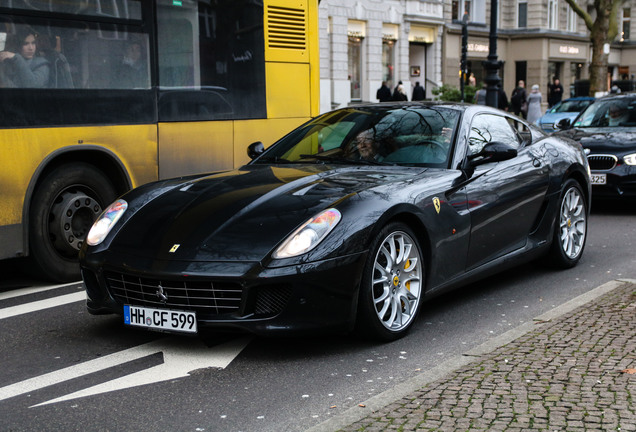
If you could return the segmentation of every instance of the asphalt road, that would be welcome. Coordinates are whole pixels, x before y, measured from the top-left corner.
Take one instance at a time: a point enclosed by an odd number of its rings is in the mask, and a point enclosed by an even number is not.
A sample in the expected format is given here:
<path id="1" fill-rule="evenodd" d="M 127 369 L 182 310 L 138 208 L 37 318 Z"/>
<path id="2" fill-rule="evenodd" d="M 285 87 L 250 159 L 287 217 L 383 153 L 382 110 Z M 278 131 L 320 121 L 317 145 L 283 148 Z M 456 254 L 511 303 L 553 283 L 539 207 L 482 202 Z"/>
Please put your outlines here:
<path id="1" fill-rule="evenodd" d="M 413 331 L 404 339 L 388 344 L 375 344 L 344 335 L 288 339 L 271 339 L 239 335 L 208 335 L 204 338 L 177 338 L 124 327 L 117 316 L 90 316 L 83 307 L 81 283 L 52 287 L 29 277 L 15 260 L 0 262 L 0 416 L 0 430 L 127 430 L 216 431 L 304 431 L 353 408 L 362 409 L 365 401 L 432 368 L 447 359 L 462 354 L 610 280 L 636 277 L 636 207 L 625 204 L 596 203 L 590 220 L 586 251 L 577 268 L 557 272 L 534 263 L 508 271 L 426 303 Z"/>

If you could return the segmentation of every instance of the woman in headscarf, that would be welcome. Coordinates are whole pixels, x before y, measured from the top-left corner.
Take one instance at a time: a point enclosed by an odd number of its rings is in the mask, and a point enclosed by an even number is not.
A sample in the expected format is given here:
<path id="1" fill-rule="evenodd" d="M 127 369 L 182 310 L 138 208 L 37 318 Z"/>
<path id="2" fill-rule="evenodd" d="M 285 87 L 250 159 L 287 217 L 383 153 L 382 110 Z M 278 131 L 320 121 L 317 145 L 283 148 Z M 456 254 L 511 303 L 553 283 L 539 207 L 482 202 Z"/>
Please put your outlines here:
<path id="1" fill-rule="evenodd" d="M 528 108 L 527 121 L 533 125 L 542 115 L 541 102 L 542 104 L 542 96 L 539 90 L 539 85 L 536 84 L 532 86 L 531 92 L 528 96 Z"/>

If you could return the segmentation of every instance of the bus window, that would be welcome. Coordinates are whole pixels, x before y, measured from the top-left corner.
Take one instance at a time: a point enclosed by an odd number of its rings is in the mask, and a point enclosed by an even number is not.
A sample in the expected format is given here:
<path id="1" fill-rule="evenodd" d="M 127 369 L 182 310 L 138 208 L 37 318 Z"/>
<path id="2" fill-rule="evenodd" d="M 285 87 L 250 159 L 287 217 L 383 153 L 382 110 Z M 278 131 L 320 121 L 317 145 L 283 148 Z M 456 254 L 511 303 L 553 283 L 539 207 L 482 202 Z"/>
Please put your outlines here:
<path id="1" fill-rule="evenodd" d="M 94 16 L 108 17 L 141 20 L 141 7 L 140 0 L 95 0 L 73 1 L 30 0 L 0 0 L 0 7 L 3 7 L 33 11 L 41 11 Z"/>
<path id="2" fill-rule="evenodd" d="M 157 6 L 157 28 L 159 76 L 159 121 L 172 121 L 266 118 L 265 72 L 263 22 L 263 3 L 246 0 L 221 0 L 213 3 L 184 0 L 177 5 L 171 1 L 161 0 Z"/>
<path id="3" fill-rule="evenodd" d="M 112 89 L 150 89 L 148 41 L 148 35 L 112 25 L 91 25 L 84 23 L 76 23 L 62 25 L 34 23 L 13 20 L 0 16 L 0 35 L 4 33 L 5 57 L 0 57 L 0 88 L 49 88 Z M 35 46 L 34 54 L 22 49 L 27 40 L 32 40 Z M 38 80 L 32 77 L 37 74 Z"/>

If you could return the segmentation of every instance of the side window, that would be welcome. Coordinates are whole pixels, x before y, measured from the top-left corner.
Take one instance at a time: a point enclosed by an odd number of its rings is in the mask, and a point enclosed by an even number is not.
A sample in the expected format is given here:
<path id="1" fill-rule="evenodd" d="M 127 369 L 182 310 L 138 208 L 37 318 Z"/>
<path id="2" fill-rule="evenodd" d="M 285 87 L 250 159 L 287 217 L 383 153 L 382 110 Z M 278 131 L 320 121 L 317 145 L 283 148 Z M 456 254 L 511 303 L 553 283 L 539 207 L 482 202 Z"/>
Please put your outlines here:
<path id="1" fill-rule="evenodd" d="M 234 0 L 202 1 L 184 0 L 177 2 L 160 0 L 157 4 L 158 56 L 160 94 L 159 99 L 159 121 L 173 121 L 266 118 L 263 3 L 246 0 Z"/>
<path id="2" fill-rule="evenodd" d="M 517 134 L 510 125 L 505 117 L 491 114 L 482 114 L 475 116 L 472 120 L 468 142 L 469 146 L 469 154 L 476 154 L 480 152 L 487 143 L 494 141 L 506 142 L 514 145 L 519 146 L 520 142 Z"/>
<path id="3" fill-rule="evenodd" d="M 8 88 L 35 89 L 39 88 L 78 89 L 150 89 L 150 71 L 148 57 L 148 35 L 120 26 L 105 24 L 98 24 L 76 21 L 27 22 L 20 18 L 0 15 L 0 70 L 0 88 Z"/>

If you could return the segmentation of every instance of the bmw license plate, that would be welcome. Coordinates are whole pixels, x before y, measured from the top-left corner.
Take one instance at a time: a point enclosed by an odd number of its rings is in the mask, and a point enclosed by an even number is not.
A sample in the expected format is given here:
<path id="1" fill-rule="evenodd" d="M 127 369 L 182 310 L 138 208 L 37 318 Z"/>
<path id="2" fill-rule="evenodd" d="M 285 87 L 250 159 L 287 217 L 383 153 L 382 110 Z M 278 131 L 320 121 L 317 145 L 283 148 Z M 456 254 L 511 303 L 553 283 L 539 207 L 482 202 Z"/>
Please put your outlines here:
<path id="1" fill-rule="evenodd" d="M 605 185 L 607 182 L 606 174 L 592 174 L 591 177 L 591 184 L 594 185 Z"/>
<path id="2" fill-rule="evenodd" d="M 180 311 L 140 307 L 128 305 L 124 305 L 124 323 L 127 325 L 138 326 L 153 329 L 168 331 L 192 333 L 197 333 L 196 313 L 188 311 Z"/>

